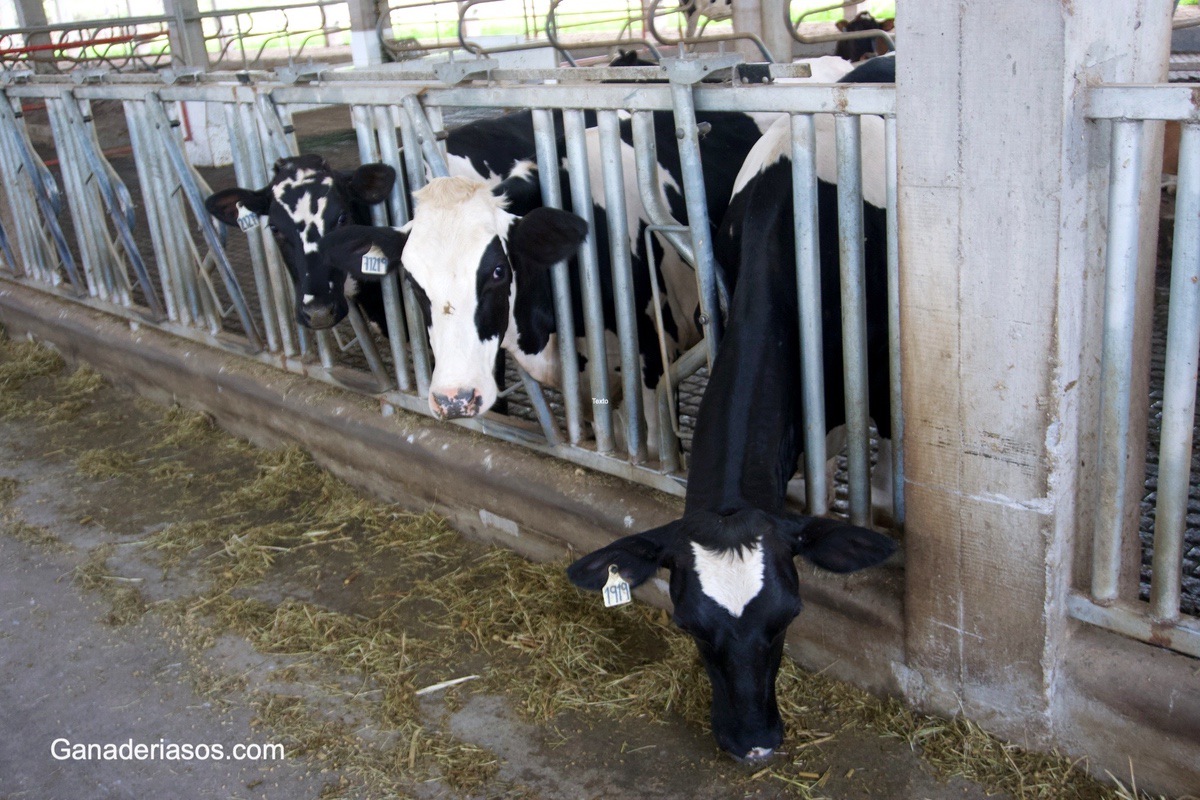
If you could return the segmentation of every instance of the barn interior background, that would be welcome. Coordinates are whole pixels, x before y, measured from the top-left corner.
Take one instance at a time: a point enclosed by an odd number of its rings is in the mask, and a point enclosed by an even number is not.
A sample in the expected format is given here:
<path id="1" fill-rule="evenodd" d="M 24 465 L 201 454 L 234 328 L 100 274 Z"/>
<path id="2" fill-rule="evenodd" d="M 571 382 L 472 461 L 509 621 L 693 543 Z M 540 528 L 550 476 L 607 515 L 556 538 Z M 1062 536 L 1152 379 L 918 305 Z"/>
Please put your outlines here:
<path id="1" fill-rule="evenodd" d="M 646 115 L 670 110 L 683 130 L 681 160 L 696 151 L 696 110 L 783 112 L 802 122 L 823 114 L 885 118 L 896 398 L 903 433 L 893 452 L 904 564 L 869 576 L 816 580 L 791 638 L 800 661 L 944 713 L 965 713 L 1014 740 L 1091 757 L 1093 770 L 1122 772 L 1129 757 L 1149 788 L 1194 792 L 1200 760 L 1200 490 L 1194 443 L 1200 321 L 1200 119 L 1193 96 L 1199 15 L 1166 2 L 956 4 L 907 0 L 897 10 L 897 84 L 845 87 L 805 84 L 792 58 L 829 53 L 840 7 L 807 17 L 775 0 L 739 3 L 692 30 L 669 3 L 326 1 L 242 8 L 185 0 L 116 3 L 102 19 L 66 20 L 77 4 L 20 0 L 0 7 L 0 168 L 6 187 L 0 239 L 0 318 L 11 332 L 27 331 L 152 393 L 171 392 L 233 426 L 297 439 L 317 456 L 387 496 L 440 508 L 460 527 L 542 558 L 593 547 L 675 515 L 655 490 L 679 497 L 712 340 L 677 359 L 656 402 L 667 420 L 654 461 L 639 434 L 643 412 L 597 417 L 595 438 L 581 421 L 592 403 L 575 387 L 547 391 L 512 371 L 508 413 L 453 424 L 493 438 L 450 437 L 443 422 L 401 438 L 388 425 L 396 409 L 426 415 L 430 359 L 410 292 L 397 280 L 385 281 L 390 338 L 375 337 L 357 314 L 330 334 L 296 326 L 291 289 L 269 235 L 220 230 L 202 208 L 211 187 L 264 185 L 272 160 L 312 146 L 344 164 L 383 159 L 405 177 L 376 222 L 407 220 L 410 192 L 445 169 L 442 129 L 501 108 L 534 108 L 541 157 L 555 159 L 552 110 L 632 113 L 639 157 L 653 165 Z M 383 412 L 290 405 L 265 374 L 256 390 L 228 377 L 222 360 L 245 359 L 361 392 Z M 711 310 L 720 303 L 705 235 L 656 207 L 652 169 L 610 179 L 637 184 L 659 225 L 694 264 Z M 879 458 L 865 426 L 853 432 L 834 484 L 832 512 L 869 518 L 868 463 Z M 621 478 L 596 489 L 540 473 L 530 450 Z M 665 64 L 619 75 L 602 67 L 618 47 L 661 54 Z M 506 474 L 480 468 L 458 496 L 446 474 L 461 474 L 463 453 L 503 457 Z M 823 512 L 822 468 L 795 498 Z M 1162 193 L 1164 121 L 1176 180 Z M 562 194 L 547 173 L 542 189 L 551 202 Z M 766 71 L 741 66 L 766 57 L 778 63 Z M 825 461 L 814 444 L 809 467 Z"/>

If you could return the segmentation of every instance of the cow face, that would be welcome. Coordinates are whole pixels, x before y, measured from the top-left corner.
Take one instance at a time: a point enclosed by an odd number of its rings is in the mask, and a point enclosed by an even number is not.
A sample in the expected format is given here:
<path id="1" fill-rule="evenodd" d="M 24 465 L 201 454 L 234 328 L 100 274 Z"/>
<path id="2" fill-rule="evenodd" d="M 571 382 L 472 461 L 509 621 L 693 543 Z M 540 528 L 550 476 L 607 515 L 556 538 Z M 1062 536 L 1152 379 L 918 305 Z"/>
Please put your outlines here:
<path id="1" fill-rule="evenodd" d="M 499 347 L 519 352 L 521 336 L 514 319 L 515 311 L 543 299 L 542 324 L 552 326 L 553 314 L 548 296 L 530 289 L 548 284 L 548 267 L 571 256 L 586 236 L 586 223 L 571 213 L 540 207 L 519 218 L 507 211 L 505 198 L 495 196 L 484 182 L 461 177 L 437 178 L 414 194 L 416 209 L 404 242 L 398 245 L 397 232 L 379 228 L 352 228 L 328 238 L 327 256 L 332 269 L 350 273 L 372 244 L 391 258 L 399 246 L 405 274 L 425 312 L 435 367 L 431 380 L 429 404 L 435 415 L 446 419 L 478 416 L 493 406 L 499 393 L 493 370 Z M 543 335 L 537 348 L 547 346 Z"/>
<path id="2" fill-rule="evenodd" d="M 837 56 L 854 63 L 887 53 L 890 47 L 886 39 L 879 37 L 873 38 L 847 39 L 838 41 L 834 51 Z M 840 32 L 853 32 L 879 30 L 890 32 L 894 29 L 894 19 L 876 20 L 870 12 L 864 11 L 851 20 L 838 20 L 835 24 Z"/>
<path id="3" fill-rule="evenodd" d="M 708 511 L 691 512 L 679 521 L 617 541 L 574 562 L 567 574 L 579 588 L 602 590 L 612 566 L 635 588 L 662 567 L 669 569 L 674 622 L 694 639 L 712 686 L 711 724 L 718 745 L 737 758 L 757 759 L 769 756 L 782 741 L 783 727 L 775 695 L 775 682 L 782 656 L 786 630 L 801 608 L 794 557 L 801 554 L 818 566 L 834 572 L 850 572 L 878 564 L 890 556 L 896 546 L 889 536 L 823 518 L 771 514 L 751 508 L 725 514 Z"/>
<path id="4" fill-rule="evenodd" d="M 345 273 L 332 268 L 319 252 L 323 237 L 340 227 L 351 223 L 370 224 L 369 206 L 383 201 L 389 194 L 395 179 L 394 169 L 382 164 L 365 165 L 350 173 L 333 170 L 321 156 L 303 155 L 276 161 L 272 182 L 260 190 L 234 188 L 215 193 L 206 200 L 206 207 L 213 216 L 227 225 L 241 224 L 243 229 L 265 217 L 293 281 L 296 297 L 297 320 L 301 325 L 315 329 L 329 328 L 341 321 L 348 311 L 347 297 L 356 294 L 357 284 Z"/>

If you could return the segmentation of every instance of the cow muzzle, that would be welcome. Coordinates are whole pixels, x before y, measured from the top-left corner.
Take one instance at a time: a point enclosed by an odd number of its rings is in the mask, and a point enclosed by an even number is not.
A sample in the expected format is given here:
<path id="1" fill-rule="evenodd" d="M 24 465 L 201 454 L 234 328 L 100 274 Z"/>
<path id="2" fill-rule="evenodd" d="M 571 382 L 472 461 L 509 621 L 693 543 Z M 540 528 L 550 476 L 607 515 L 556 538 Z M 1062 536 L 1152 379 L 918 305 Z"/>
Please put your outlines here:
<path id="1" fill-rule="evenodd" d="M 299 322 L 305 327 L 316 330 L 332 328 L 340 319 L 336 305 L 332 303 L 311 303 L 303 303 L 298 309 Z"/>
<path id="2" fill-rule="evenodd" d="M 468 388 L 448 391 L 446 394 L 431 390 L 430 399 L 431 408 L 437 416 L 443 419 L 470 418 L 477 416 L 481 413 L 483 400 L 482 396 L 476 389 Z"/>

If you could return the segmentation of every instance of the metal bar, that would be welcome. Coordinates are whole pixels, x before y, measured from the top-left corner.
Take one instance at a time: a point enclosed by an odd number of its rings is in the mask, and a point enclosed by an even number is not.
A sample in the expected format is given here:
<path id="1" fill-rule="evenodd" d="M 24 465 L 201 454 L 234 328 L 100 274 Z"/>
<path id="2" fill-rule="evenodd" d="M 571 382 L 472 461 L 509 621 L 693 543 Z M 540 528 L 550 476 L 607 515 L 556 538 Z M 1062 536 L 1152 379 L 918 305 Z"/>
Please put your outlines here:
<path id="1" fill-rule="evenodd" d="M 1091 597 L 1101 603 L 1110 602 L 1118 597 L 1126 516 L 1126 485 L 1129 442 L 1133 364 L 1133 332 L 1139 240 L 1139 212 L 1141 121 L 1113 120 L 1112 130 L 1105 279 L 1105 299 L 1101 372 L 1099 471 L 1099 484 L 1093 548 Z"/>
<path id="2" fill-rule="evenodd" d="M 638 332 L 636 321 L 637 310 L 634 305 L 632 268 L 625 196 L 625 186 L 619 122 L 616 111 L 599 111 L 598 116 L 600 152 L 605 197 L 616 322 L 622 370 L 623 404 L 626 415 L 626 440 L 629 457 L 636 464 L 646 459 L 646 446 L 642 432 L 643 404 Z"/>
<path id="3" fill-rule="evenodd" d="M 1068 595 L 1068 611 L 1073 618 L 1114 631 L 1123 635 L 1176 651 L 1200 659 L 1200 620 L 1189 617 L 1170 622 L 1161 622 L 1152 618 L 1149 606 L 1145 603 L 1117 600 L 1101 605 L 1080 592 L 1073 592 Z"/>
<path id="4" fill-rule="evenodd" d="M 84 186 L 77 172 L 79 161 L 69 141 L 69 133 L 65 128 L 60 112 L 61 98 L 47 98 L 46 109 L 55 141 L 56 153 L 61 156 L 60 169 L 69 204 L 73 229 L 79 251 L 82 270 L 89 295 L 107 301 L 111 298 L 108 283 L 100 267 L 96 239 L 91 231 Z M 43 205 L 43 215 L 47 211 Z"/>
<path id="5" fill-rule="evenodd" d="M 683 187 L 700 294 L 700 320 L 708 346 L 710 365 L 715 360 L 722 333 L 722 328 L 711 232 L 699 146 L 699 137 L 691 86 L 674 82 L 671 86 L 675 109 L 676 134 L 678 141 Z"/>
<path id="6" fill-rule="evenodd" d="M 155 137 L 149 134 L 143 101 L 123 101 L 145 206 L 169 320 L 187 325 L 187 310 L 175 263 L 176 254 L 174 237 L 169 229 L 171 223 L 168 213 L 169 198 L 162 189 L 162 174 L 164 167 L 161 162 L 160 153 L 155 147 Z"/>
<path id="7" fill-rule="evenodd" d="M 792 188 L 793 214 L 801 363 L 801 389 L 804 425 L 804 447 L 806 510 L 814 516 L 828 513 L 828 492 L 826 469 L 826 423 L 820 256 L 818 232 L 818 195 L 815 124 L 812 115 L 798 114 L 791 118 L 792 150 Z"/>
<path id="8" fill-rule="evenodd" d="M 379 140 L 381 162 L 393 167 L 396 174 L 388 203 L 393 223 L 399 226 L 406 224 L 410 218 L 407 199 L 404 189 L 404 172 L 400 151 L 393 108 L 375 107 L 374 111 L 376 132 Z M 409 374 L 408 355 L 404 345 L 404 332 L 407 322 L 405 318 L 399 276 L 395 273 L 389 273 L 381 281 L 388 332 L 388 338 L 397 385 L 401 391 L 412 391 L 412 381 Z"/>
<path id="9" fill-rule="evenodd" d="M 161 100 L 153 93 L 148 93 L 146 106 L 151 122 L 156 128 L 184 192 L 185 197 L 210 248 L 216 255 L 218 266 L 247 336 L 254 349 L 262 349 L 262 342 L 230 263 L 220 243 L 215 227 L 204 206 L 204 200 L 191 177 L 190 168 L 175 137 Z"/>
<path id="10" fill-rule="evenodd" d="M 568 263 L 564 261 L 553 265 L 551 272 L 561 372 L 561 384 L 569 443 L 577 446 L 582 439 L 582 401 L 574 315 L 571 294 L 571 284 Z M 536 156 L 539 166 L 538 175 L 544 205 L 555 208 L 563 208 L 558 151 L 552 112 L 542 109 L 533 109 L 532 116 L 535 135 Z"/>
<path id="11" fill-rule="evenodd" d="M 660 183 L 654 117 L 653 112 L 639 111 L 632 114 L 632 127 L 638 188 L 642 203 L 652 223 L 659 228 L 660 232 L 679 253 L 684 260 L 695 268 L 696 261 L 690 238 L 685 234 L 687 226 L 674 219 L 666 205 L 663 191 Z"/>
<path id="12" fill-rule="evenodd" d="M 268 244 L 259 224 L 245 231 L 254 282 L 268 348 L 272 352 L 281 352 L 287 347 L 287 355 L 293 354 L 287 334 L 281 331 L 280 321 L 289 314 L 287 307 L 279 302 L 278 291 L 273 287 L 269 276 L 267 262 L 267 249 L 275 246 Z M 230 134 L 231 148 L 236 181 L 239 186 L 257 186 L 262 176 L 254 163 L 248 131 L 245 128 L 245 120 L 234 103 L 225 103 L 222 107 Z"/>
<path id="13" fill-rule="evenodd" d="M 563 112 L 564 127 L 573 212 L 587 223 L 589 235 L 579 249 L 578 256 L 588 354 L 588 368 L 593 406 L 592 415 L 597 451 L 608 454 L 613 449 L 612 414 L 611 395 L 608 384 L 608 365 L 592 196 L 583 110 L 570 109 Z"/>
<path id="14" fill-rule="evenodd" d="M 402 285 L 405 314 L 408 328 L 417 394 L 423 398 L 428 398 L 432 361 L 429 350 L 425 316 L 411 288 L 405 280 Z M 403 109 L 392 107 L 393 122 L 399 123 L 409 189 L 413 193 L 425 185 L 425 174 L 421 151 L 412 119 L 412 109 L 406 105 Z"/>
<path id="15" fill-rule="evenodd" d="M 903 529 L 905 517 L 904 465 L 904 414 L 902 398 L 902 375 L 900 345 L 900 321 L 901 313 L 900 294 L 898 212 L 898 174 L 897 127 L 895 117 L 886 117 L 885 122 L 885 167 L 887 202 L 886 230 L 889 363 L 889 404 L 892 435 L 891 461 L 893 500 L 893 523 L 895 527 Z"/>
<path id="16" fill-rule="evenodd" d="M 1179 149 L 1179 183 L 1177 189 L 1162 409 L 1161 436 L 1150 599 L 1152 615 L 1159 620 L 1167 621 L 1179 619 L 1182 567 L 1192 453 L 1197 378 L 1200 367 L 1200 124 L 1183 125 Z"/>
<path id="17" fill-rule="evenodd" d="M 0 112 L 0 149 L 0 161 L 5 173 L 5 184 L 12 209 L 12 215 L 17 237 L 17 243 L 25 270 L 34 278 L 44 283 L 55 285 L 57 276 L 53 252 L 40 230 L 37 221 L 40 217 L 32 178 L 24 169 L 16 154 L 17 123 L 15 117 L 8 113 Z M 6 97 L 3 101 L 6 111 L 12 111 L 9 101 Z"/>
<path id="18" fill-rule="evenodd" d="M 865 269 L 863 246 L 864 233 L 861 164 L 860 121 L 857 116 L 839 115 L 834 118 L 837 137 L 838 221 L 841 286 L 841 312 L 845 382 L 849 507 L 851 524 L 869 525 L 871 518 L 869 427 L 867 396 Z"/>
<path id="19" fill-rule="evenodd" d="M 356 302 L 349 302 L 347 316 L 372 374 L 379 384 L 379 391 L 387 391 L 392 385 L 392 381 L 374 345 L 372 334 L 363 317 Z"/>
<path id="20" fill-rule="evenodd" d="M 1090 118 L 1107 118 L 1133 120 L 1168 119 L 1200 122 L 1200 109 L 1195 105 L 1194 84 L 1112 85 L 1091 87 L 1088 92 L 1085 114 Z"/>
<path id="21" fill-rule="evenodd" d="M 82 115 L 69 96 L 64 96 L 63 108 L 69 124 L 73 125 L 79 133 L 78 144 L 94 176 L 103 201 L 129 261 L 134 270 L 152 314 L 163 316 L 163 308 L 160 302 L 130 228 L 108 176 L 102 158 L 94 146 L 94 139 L 86 129 Z"/>
<path id="22" fill-rule="evenodd" d="M 11 105 L 5 102 L 0 104 L 4 121 L 9 125 L 12 141 L 32 184 L 34 197 L 49 230 L 61 263 L 65 269 L 73 286 L 80 289 L 85 284 L 81 279 L 52 205 L 44 189 L 39 182 L 39 174 L 35 161 L 36 156 L 32 153 L 24 132 L 19 128 Z"/>

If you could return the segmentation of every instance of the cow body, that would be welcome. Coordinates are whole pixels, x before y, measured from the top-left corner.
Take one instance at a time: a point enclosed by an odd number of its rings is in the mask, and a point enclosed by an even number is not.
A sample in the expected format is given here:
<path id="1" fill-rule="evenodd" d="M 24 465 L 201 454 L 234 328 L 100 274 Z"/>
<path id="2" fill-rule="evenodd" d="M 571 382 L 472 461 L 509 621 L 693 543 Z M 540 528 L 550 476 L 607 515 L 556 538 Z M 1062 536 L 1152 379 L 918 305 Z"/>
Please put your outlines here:
<path id="1" fill-rule="evenodd" d="M 787 626 L 800 611 L 799 580 L 793 558 L 799 554 L 823 569 L 844 573 L 880 563 L 894 551 L 894 541 L 878 533 L 835 521 L 787 513 L 784 507 L 788 483 L 800 459 L 802 430 L 798 320 L 791 199 L 788 122 L 786 117 L 767 132 L 746 163 L 746 176 L 728 212 L 736 217 L 735 251 L 738 268 L 728 324 L 702 400 L 694 436 L 684 516 L 675 522 L 619 540 L 578 560 L 567 570 L 572 581 L 582 588 L 600 590 L 614 567 L 634 587 L 646 580 L 660 567 L 669 568 L 674 621 L 694 638 L 712 684 L 712 728 L 719 745 L 738 758 L 767 757 L 782 741 L 783 729 L 774 691 Z M 833 244 L 833 276 L 823 269 L 823 295 L 837 285 L 836 228 L 831 240 L 822 228 L 822 264 Z M 821 224 L 836 219 L 836 188 L 823 181 L 819 194 Z M 840 339 L 838 305 L 825 303 L 826 343 Z"/>
<path id="2" fill-rule="evenodd" d="M 508 257 L 508 229 L 515 221 L 542 206 L 538 176 L 527 172 L 498 184 L 487 201 L 486 184 L 461 178 L 437 179 L 419 193 L 413 223 L 404 231 L 363 230 L 341 237 L 339 253 L 331 246 L 330 259 L 351 269 L 371 241 L 389 255 L 401 255 L 409 281 L 425 296 L 433 315 L 427 320 L 437 365 L 431 383 L 430 408 L 441 417 L 473 416 L 488 410 L 498 392 L 488 368 L 487 356 L 501 346 L 538 381 L 552 386 L 561 385 L 561 368 L 549 271 L 524 271 L 508 259 L 514 275 L 507 311 L 507 324 L 480 327 L 478 321 L 492 288 L 482 275 Z M 644 232 L 649 221 L 636 188 L 631 123 L 621 124 L 621 152 L 626 182 L 627 233 L 632 262 L 633 290 L 650 444 L 657 443 L 655 404 L 649 401 L 664 371 L 656 328 Z M 713 126 L 701 141 L 707 197 L 713 220 L 724 213 L 742 159 L 762 133 L 755 120 L 744 114 L 700 114 L 698 120 Z M 673 357 L 700 340 L 696 311 L 698 299 L 694 272 L 671 247 L 654 238 L 655 277 L 664 300 L 662 309 L 668 357 Z M 601 294 L 605 329 L 616 332 L 616 317 L 610 263 L 608 227 L 596 129 L 586 131 Z M 663 201 L 677 219 L 686 220 L 673 118 L 667 112 L 654 115 Z M 576 332 L 584 331 L 583 296 L 576 270 L 571 269 L 572 308 Z M 610 369 L 619 366 L 614 337 L 610 337 Z M 561 173 L 565 196 L 570 197 L 570 176 L 564 168 Z"/>

